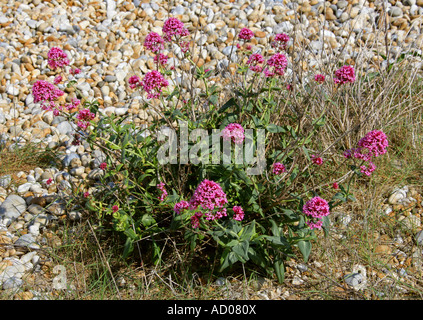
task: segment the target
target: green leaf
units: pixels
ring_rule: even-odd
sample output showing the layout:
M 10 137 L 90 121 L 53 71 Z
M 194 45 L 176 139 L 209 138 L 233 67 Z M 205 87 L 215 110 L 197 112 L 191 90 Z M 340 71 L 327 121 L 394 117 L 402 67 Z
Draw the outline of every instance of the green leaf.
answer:
M 270 124 L 266 126 L 267 131 L 268 131 L 272 133 L 282 133 L 286 132 L 286 129 L 284 127 L 273 124 Z
M 228 109 L 233 106 L 237 106 L 236 102 L 234 98 L 229 99 L 221 108 L 220 108 L 218 112 L 221 113 L 225 112 Z
M 156 220 L 149 214 L 144 214 L 141 219 L 141 224 L 142 222 L 143 226 L 147 228 L 148 227 L 156 223 Z
M 283 261 L 281 259 L 277 259 L 274 263 L 274 267 L 277 278 L 279 283 L 282 284 L 284 281 L 285 277 L 285 273 Z
M 304 262 L 307 262 L 310 254 L 311 252 L 311 242 L 306 240 L 300 240 L 298 243 L 298 247 L 302 254 L 304 259 Z
M 240 262 L 245 262 L 249 260 L 248 254 L 249 244 L 249 240 L 248 242 L 247 240 L 240 243 L 239 243 L 232 248 L 232 251 L 236 253 L 241 259 L 237 259 L 240 260 L 242 261 Z
M 124 259 L 126 259 L 133 250 L 134 246 L 133 245 L 133 241 L 129 236 L 126 240 L 124 247 L 123 256 Z

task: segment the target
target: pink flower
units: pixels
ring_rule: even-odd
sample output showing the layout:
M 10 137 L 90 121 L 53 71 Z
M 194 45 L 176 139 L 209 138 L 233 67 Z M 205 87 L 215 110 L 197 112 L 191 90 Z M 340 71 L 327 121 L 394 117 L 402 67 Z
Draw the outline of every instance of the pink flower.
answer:
M 265 72 L 266 77 L 271 77 L 275 75 L 279 75 L 280 76 L 284 75 L 285 70 L 288 64 L 288 60 L 287 60 L 286 56 L 280 53 L 276 53 L 271 57 L 267 60 L 267 65 L 271 67 L 273 67 L 271 71 L 266 68 L 267 72 Z
M 58 89 L 52 84 L 46 81 L 42 80 L 37 80 L 34 84 L 32 88 L 32 92 L 34 99 L 34 103 L 41 102 L 52 102 L 57 99 L 64 94 L 64 92 Z
M 102 163 L 101 163 L 99 167 L 101 170 L 105 170 L 107 168 L 107 164 L 104 162 Z
M 157 186 L 157 188 L 163 193 L 157 198 L 161 201 L 165 201 L 164 200 L 167 196 L 168 194 L 165 188 L 165 184 L 162 182 L 160 182 Z
M 152 71 L 147 73 L 144 78 L 141 82 L 141 84 L 146 92 L 147 92 L 147 98 L 150 99 L 155 98 L 159 98 L 161 92 L 163 87 L 167 87 L 168 86 L 168 82 L 159 71 L 154 70 Z
M 360 166 L 360 170 L 364 175 L 370 176 L 372 172 L 377 168 L 371 161 L 372 157 L 377 157 L 386 153 L 389 145 L 386 134 L 379 130 L 374 130 L 367 133 L 358 143 L 358 148 L 354 148 L 344 151 L 344 157 L 348 159 L 350 158 L 354 158 L 366 161 L 368 162 L 368 165 L 364 165 Z
M 167 64 L 168 58 L 169 57 L 161 53 L 160 53 L 154 57 L 154 62 L 163 66 Z
M 355 73 L 354 68 L 355 67 L 347 65 L 349 66 L 344 66 L 339 69 L 335 71 L 335 75 L 334 82 L 339 84 L 352 83 L 355 81 Z
M 251 30 L 247 28 L 242 28 L 238 36 L 239 38 L 245 41 L 246 41 L 250 40 L 254 35 L 254 34 Z
M 225 194 L 219 184 L 213 181 L 205 179 L 200 184 L 195 191 L 192 197 L 189 202 L 189 206 L 190 210 L 203 210 L 207 220 L 212 220 L 220 218 L 227 215 L 226 210 L 223 206 L 228 202 Z M 212 212 L 217 209 L 216 213 Z
M 131 89 L 135 89 L 137 87 L 141 86 L 141 81 L 139 77 L 135 75 L 133 76 L 131 76 L 128 81 L 129 84 Z
M 312 155 L 311 158 L 312 158 L 312 162 L 317 165 L 321 165 L 323 162 L 322 158 L 315 155 Z
M 195 229 L 199 227 L 200 223 L 200 218 L 204 215 L 200 212 L 196 212 L 190 219 L 191 219 L 192 228 Z
M 70 71 L 69 71 L 71 75 L 75 75 L 80 73 L 82 71 L 78 68 L 74 68 L 76 69 L 70 69 Z
M 303 207 L 303 213 L 310 217 L 319 219 L 330 214 L 329 210 L 329 206 L 327 201 L 317 196 L 307 202 Z
M 259 64 L 263 64 L 264 63 L 264 59 L 262 55 L 258 53 L 254 53 L 253 55 L 252 53 L 247 61 L 247 65 L 250 65 L 249 69 L 257 73 L 262 71 L 262 66 L 259 66 Z
M 89 111 L 91 110 L 87 109 L 84 109 L 79 111 L 77 116 L 76 117 L 78 120 L 89 121 L 93 120 L 95 118 L 95 114 Z
M 242 208 L 243 207 L 238 206 L 234 206 L 233 208 L 234 214 L 233 219 L 238 221 L 242 221 L 244 218 L 244 212 Z
M 55 77 L 53 82 L 54 82 L 55 85 L 59 84 L 62 80 L 62 76 L 60 75 L 59 75 Z
M 54 179 L 50 178 L 46 181 L 46 185 L 48 186 L 54 181 L 52 180 Z
M 325 80 L 325 76 L 321 74 L 316 74 L 314 78 L 315 81 L 319 83 L 323 83 Z
M 89 123 L 89 121 L 93 120 L 95 118 L 95 114 L 89 111 L 91 110 L 87 109 L 84 109 L 79 111 L 76 117 L 79 121 L 77 121 L 77 125 L 84 130 L 88 127 Z
M 273 165 L 273 174 L 278 175 L 286 171 L 286 169 L 284 165 L 282 163 L 278 162 L 274 164 Z
M 66 53 L 63 52 L 63 50 L 57 47 L 52 47 L 49 51 L 47 55 L 48 59 L 48 64 L 53 70 L 59 67 L 63 67 L 64 66 L 69 65 L 69 61 L 67 57 Z
M 288 35 L 284 33 L 280 33 L 275 36 L 273 41 L 271 44 L 271 46 L 278 50 L 285 50 L 287 46 L 288 40 L 289 42 L 289 37 Z
M 243 143 L 245 137 L 244 133 L 244 129 L 240 124 L 234 123 L 232 123 L 228 125 L 223 129 L 221 134 L 224 140 L 227 141 L 231 140 L 236 144 L 242 144 L 242 141 Z
M 112 209 L 113 213 L 117 212 L 119 209 L 120 208 L 116 205 L 113 205 Z
M 308 221 L 306 222 L 308 226 L 312 229 L 316 228 L 320 229 L 321 228 L 323 223 L 322 224 L 321 218 L 322 218 L 330 214 L 329 210 L 329 206 L 327 201 L 317 196 L 307 202 L 303 207 L 303 213 L 308 216 L 312 218 L 312 221 Z M 316 219 L 318 220 L 313 220 Z
M 83 193 L 84 198 L 88 198 L 90 194 L 89 193 L 88 191 Z
M 339 189 L 339 184 L 336 182 L 334 182 L 332 186 L 333 186 L 334 189 Z
M 169 43 L 172 39 L 174 35 L 177 41 L 179 38 L 184 37 L 189 35 L 189 31 L 185 28 L 183 23 L 179 20 L 177 18 L 171 17 L 165 21 L 162 30 L 164 34 L 164 40 Z
M 322 229 L 321 228 L 323 224 L 322 220 L 317 220 L 316 222 L 308 221 L 306 221 L 306 223 L 309 227 L 312 230 L 316 228 L 318 229 Z
M 187 41 L 180 41 L 179 44 L 181 50 L 184 54 L 188 52 L 190 43 Z
M 162 37 L 158 34 L 154 32 L 150 32 L 146 37 L 144 41 L 144 47 L 149 50 L 150 50 L 154 53 L 156 53 L 164 49 L 164 41 Z
M 177 203 L 176 203 L 174 207 L 174 212 L 179 215 L 184 209 L 188 209 L 189 207 L 189 203 L 186 201 L 181 201 Z
M 365 165 L 360 166 L 360 169 L 361 173 L 366 174 L 364 175 L 370 176 L 372 172 L 376 169 L 376 167 L 373 162 L 369 161 L 367 166 Z
M 371 155 L 372 156 L 377 157 L 386 153 L 387 152 L 387 148 L 389 144 L 386 136 L 385 133 L 379 130 L 374 130 L 369 132 L 358 142 L 358 146 L 362 148 L 366 148 Z

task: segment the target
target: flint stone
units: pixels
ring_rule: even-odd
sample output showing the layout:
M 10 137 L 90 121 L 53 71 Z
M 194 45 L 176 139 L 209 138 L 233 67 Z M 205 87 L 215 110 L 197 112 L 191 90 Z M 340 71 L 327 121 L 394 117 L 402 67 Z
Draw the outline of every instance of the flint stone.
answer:
M 13 220 L 14 220 L 19 217 L 22 213 L 26 211 L 27 207 L 26 201 L 22 197 L 13 194 L 8 196 L 0 206 L 0 217 L 10 218 L 8 219 Z

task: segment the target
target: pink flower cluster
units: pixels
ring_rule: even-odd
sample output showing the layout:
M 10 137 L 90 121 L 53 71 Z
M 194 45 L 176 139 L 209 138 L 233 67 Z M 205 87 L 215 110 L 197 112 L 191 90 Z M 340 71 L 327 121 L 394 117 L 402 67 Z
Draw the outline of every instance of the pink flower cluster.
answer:
M 286 171 L 286 170 L 285 166 L 281 163 L 279 162 L 277 162 L 273 164 L 273 174 L 278 175 Z
M 95 118 L 95 114 L 89 111 L 91 110 L 88 109 L 84 109 L 79 111 L 76 117 L 79 121 L 77 121 L 77 126 L 85 130 L 88 126 L 90 121 L 94 119 Z
M 163 37 L 165 41 L 170 42 L 175 35 L 176 40 L 178 40 L 182 37 L 188 36 L 189 35 L 189 31 L 185 28 L 183 23 L 179 20 L 177 18 L 171 17 L 165 21 L 162 30 L 164 34 L 164 37 Z
M 154 70 L 152 71 L 147 73 L 143 79 L 140 83 L 140 84 L 147 93 L 147 98 L 150 99 L 155 98 L 159 98 L 163 88 L 168 86 L 168 82 L 159 71 Z
M 154 58 L 154 61 L 155 63 L 160 65 L 163 66 L 167 64 L 168 60 L 168 56 L 161 53 L 157 54 Z
M 52 47 L 49 51 L 47 55 L 48 59 L 48 64 L 53 70 L 59 67 L 63 67 L 64 66 L 69 65 L 69 61 L 67 57 L 66 53 L 63 52 L 63 50 L 57 47 Z
M 317 196 L 315 197 L 314 197 L 306 203 L 303 207 L 303 213 L 313 219 L 312 221 L 308 221 L 306 222 L 308 226 L 312 229 L 316 228 L 320 229 L 322 225 L 322 221 L 321 218 L 322 218 L 329 215 L 330 213 L 329 209 L 329 205 L 327 201 Z
M 335 75 L 334 82 L 338 84 L 353 83 L 355 80 L 355 74 L 354 67 L 349 65 L 345 66 L 344 66 L 339 69 L 335 71 Z
M 164 41 L 162 37 L 158 34 L 155 32 L 150 32 L 146 37 L 144 41 L 144 47 L 149 50 L 150 50 L 154 53 L 158 53 L 160 51 L 164 49 Z
M 43 110 L 47 110 L 48 111 L 52 110 L 55 106 L 53 102 L 65 93 L 58 89 L 52 84 L 44 80 L 39 80 L 34 83 L 32 88 L 32 92 L 34 99 L 34 103 L 41 102 L 41 106 Z
M 228 215 L 225 206 L 228 202 L 226 196 L 219 184 L 211 180 L 205 179 L 200 184 L 195 191 L 189 202 L 185 201 L 181 201 L 175 204 L 174 209 L 175 213 L 180 214 L 185 209 L 194 210 L 198 210 L 191 218 L 193 228 L 197 228 L 199 224 L 199 219 L 204 215 L 207 221 L 221 218 Z
M 258 73 L 262 71 L 262 66 L 259 65 L 264 63 L 264 59 L 262 55 L 258 53 L 253 53 L 253 55 L 252 53 L 247 61 L 248 66 L 249 64 L 249 69 L 253 71 Z
M 225 141 L 229 141 L 231 140 L 236 144 L 242 144 L 242 141 L 243 143 L 245 137 L 244 133 L 244 129 L 240 124 L 234 123 L 230 123 L 232 124 L 227 125 L 222 131 L 221 135 Z
M 137 87 L 141 86 L 141 81 L 139 77 L 135 75 L 133 76 L 131 76 L 128 81 L 129 84 L 131 89 L 135 89 Z
M 71 75 L 75 75 L 80 73 L 82 71 L 78 68 L 74 68 L 76 69 L 70 69 L 70 71 L 69 71 Z
M 246 41 L 250 40 L 254 35 L 253 31 L 247 28 L 242 28 L 238 36 L 240 40 L 241 39 L 245 41 Z
M 349 158 L 354 158 L 369 162 L 368 165 L 364 165 L 360 166 L 360 170 L 364 175 L 370 176 L 372 172 L 376 169 L 376 167 L 371 160 L 373 157 L 377 157 L 386 153 L 388 145 L 389 145 L 386 134 L 382 131 L 378 130 L 374 130 L 369 132 L 358 142 L 358 148 L 349 149 L 344 152 L 344 157 Z
M 243 211 L 242 207 L 238 206 L 234 206 L 233 208 L 234 214 L 233 219 L 238 221 L 242 221 L 244 218 L 244 209 Z
M 314 80 L 318 83 L 324 83 L 325 79 L 325 76 L 322 74 L 316 74 L 314 78 Z
M 276 53 L 268 59 L 266 64 L 271 67 L 273 68 L 269 69 L 267 67 L 264 71 L 266 77 L 272 77 L 276 75 L 282 76 L 283 75 L 288 64 L 288 61 L 285 55 L 280 53 Z
M 285 50 L 289 41 L 289 39 L 290 39 L 288 35 L 284 33 L 280 33 L 275 36 L 271 44 L 271 46 L 277 50 Z
M 185 201 L 181 201 L 177 203 L 176 203 L 174 207 L 174 212 L 179 215 L 184 209 L 188 209 L 189 207 L 189 202 Z
M 313 164 L 320 165 L 323 163 L 323 162 L 322 158 L 316 155 L 311 155 L 311 157 Z
M 165 188 L 165 184 L 162 182 L 160 182 L 157 186 L 157 188 L 163 193 L 157 198 L 161 201 L 165 201 L 164 200 L 167 196 L 168 194 Z

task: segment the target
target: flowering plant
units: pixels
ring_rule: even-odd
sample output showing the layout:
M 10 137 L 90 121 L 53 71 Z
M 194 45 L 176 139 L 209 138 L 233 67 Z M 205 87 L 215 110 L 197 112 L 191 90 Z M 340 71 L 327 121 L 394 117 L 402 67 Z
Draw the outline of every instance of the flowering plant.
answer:
M 323 108 L 319 116 L 314 118 L 302 106 L 297 90 L 302 89 L 293 76 L 294 65 L 288 53 L 290 38 L 285 34 L 274 35 L 270 53 L 260 51 L 248 42 L 254 38 L 254 31 L 243 27 L 238 36 L 236 63 L 228 63 L 225 70 L 218 71 L 209 66 L 197 64 L 190 51 L 189 30 L 176 17 L 165 20 L 162 30 L 163 37 L 152 31 L 144 40 L 144 49 L 153 53 L 155 69 L 145 73 L 142 78 L 136 74 L 128 76 L 128 86 L 131 91 L 140 91 L 140 100 L 150 115 L 148 123 L 143 127 L 114 116 L 96 118 L 100 103 L 83 98 L 83 104 L 76 100 L 67 107 L 57 105 L 58 98 L 64 93 L 48 82 L 37 81 L 33 87 L 34 101 L 43 103 L 45 110 L 56 109 L 73 117 L 77 129 L 86 134 L 73 140 L 79 143 L 81 138 L 104 151 L 106 159 L 97 165 L 100 172 L 96 184 L 97 192 L 83 190 L 83 199 L 86 210 L 96 213 L 96 218 L 124 236 L 124 258 L 132 253 L 135 245 L 147 238 L 151 261 L 156 264 L 161 263 L 166 244 L 162 245 L 164 236 L 187 245 L 193 254 L 214 241 L 214 249 L 218 258 L 221 272 L 238 263 L 251 263 L 270 274 L 275 274 L 280 282 L 284 280 L 284 261 L 301 253 L 305 262 L 310 257 L 312 241 L 320 230 L 328 231 L 330 226 L 330 214 L 334 207 L 353 198 L 349 191 L 351 177 L 346 190 L 339 177 L 325 176 L 322 172 L 334 165 L 321 146 L 313 140 L 327 121 L 327 108 Z M 387 152 L 387 136 L 381 130 L 373 130 L 358 142 L 357 148 L 344 151 L 346 160 L 363 161 L 354 167 L 352 173 L 369 175 L 375 168 L 373 159 Z M 328 82 L 323 74 L 311 75 L 307 85 L 318 93 L 307 98 L 318 99 L 318 106 L 330 102 L 325 87 Z M 168 46 L 179 48 L 176 55 L 189 67 L 188 82 L 170 63 L 166 51 Z M 353 66 L 345 66 L 335 72 L 334 84 L 343 87 L 356 80 Z M 69 62 L 59 49 L 54 49 L 49 57 L 52 68 L 67 67 Z M 226 75 L 233 85 L 222 85 Z M 69 69 L 70 76 L 76 75 L 78 69 Z M 54 83 L 60 83 L 64 78 L 55 77 Z M 334 188 L 324 188 L 330 183 Z M 164 143 L 163 136 L 170 138 Z

